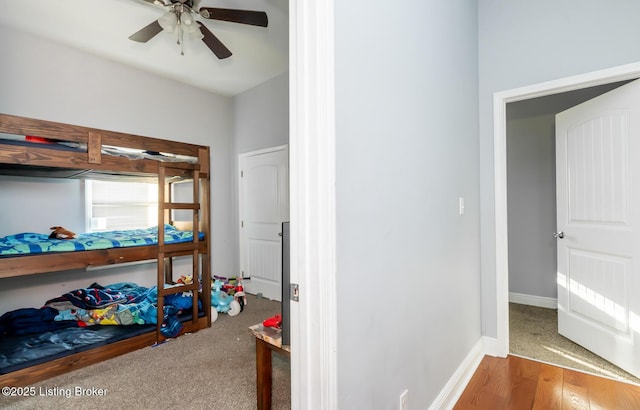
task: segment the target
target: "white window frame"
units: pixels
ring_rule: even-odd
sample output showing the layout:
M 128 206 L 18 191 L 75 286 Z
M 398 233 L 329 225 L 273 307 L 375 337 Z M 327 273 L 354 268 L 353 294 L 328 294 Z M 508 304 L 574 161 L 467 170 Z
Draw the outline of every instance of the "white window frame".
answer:
M 93 212 L 94 203 L 93 198 L 93 192 L 95 188 L 95 183 L 104 182 L 102 181 L 87 179 L 84 184 L 85 194 L 85 232 L 97 232 L 105 230 L 117 230 L 122 228 L 117 227 L 102 229 L 97 229 Z M 136 207 L 142 205 L 150 206 L 152 214 L 148 214 L 144 221 L 141 220 L 139 225 L 134 228 L 144 228 L 157 225 L 157 183 L 144 183 L 149 185 L 149 189 L 156 190 L 150 193 L 149 202 L 130 201 L 131 205 Z M 121 197 L 124 201 L 115 201 L 111 204 L 125 206 L 129 201 L 126 201 L 127 195 L 123 194 Z M 113 184 L 130 184 L 133 182 L 127 181 L 104 181 Z M 135 229 L 131 227 L 121 229 Z

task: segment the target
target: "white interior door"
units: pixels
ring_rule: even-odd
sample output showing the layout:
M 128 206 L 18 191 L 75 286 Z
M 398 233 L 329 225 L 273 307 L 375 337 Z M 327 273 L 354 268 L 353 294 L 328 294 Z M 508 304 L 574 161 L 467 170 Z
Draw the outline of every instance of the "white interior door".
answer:
M 281 231 L 282 221 L 289 221 L 289 205 L 288 146 L 282 146 L 274 148 L 241 154 L 239 158 L 240 172 L 240 210 L 240 265 L 242 276 L 251 278 L 244 282 L 245 291 L 252 294 L 262 293 L 266 298 L 281 301 L 282 271 L 282 248 Z
M 640 378 L 640 239 L 639 235 L 640 197 L 640 82 L 634 81 L 556 115 L 556 124 L 558 295 L 558 332 L 634 375 Z

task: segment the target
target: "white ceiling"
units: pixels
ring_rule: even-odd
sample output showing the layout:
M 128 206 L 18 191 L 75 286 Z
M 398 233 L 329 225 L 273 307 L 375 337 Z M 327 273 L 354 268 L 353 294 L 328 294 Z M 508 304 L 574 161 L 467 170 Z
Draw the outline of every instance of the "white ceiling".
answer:
M 199 18 L 234 54 L 220 61 L 201 40 L 187 40 L 184 44 L 184 55 L 180 55 L 180 48 L 172 34 L 163 31 L 146 43 L 139 43 L 129 40 L 129 36 L 158 18 L 165 12 L 162 8 L 141 0 L 16 0 L 3 2 L 0 24 L 45 37 L 55 42 L 65 44 L 125 64 L 226 96 L 236 95 L 283 73 L 288 70 L 288 0 L 201 0 L 201 7 L 214 7 L 263 11 L 267 13 L 269 24 L 266 28 L 242 24 Z

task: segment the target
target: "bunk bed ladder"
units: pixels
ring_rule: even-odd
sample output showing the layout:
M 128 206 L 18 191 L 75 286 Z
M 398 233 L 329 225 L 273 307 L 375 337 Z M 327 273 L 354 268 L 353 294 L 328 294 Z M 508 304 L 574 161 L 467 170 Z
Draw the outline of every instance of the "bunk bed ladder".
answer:
M 193 193 L 191 203 L 172 202 L 172 182 L 168 182 L 167 178 L 173 175 L 172 170 L 177 170 L 176 174 L 180 174 L 181 169 L 172 167 L 172 163 L 159 163 L 158 182 L 158 243 L 157 276 L 158 299 L 157 306 L 157 341 L 159 342 L 165 339 L 161 332 L 164 319 L 164 296 L 188 291 L 192 291 L 192 325 L 197 326 L 199 319 L 198 310 L 199 290 L 205 291 L 207 287 L 200 284 L 210 275 L 201 275 L 200 260 L 199 220 L 200 200 L 200 173 L 197 169 L 192 171 Z M 184 243 L 165 244 L 164 235 L 165 224 L 171 223 L 172 210 L 192 210 L 192 221 L 193 241 Z M 173 284 L 173 257 L 191 256 L 192 262 L 191 273 L 193 281 L 189 284 L 183 284 L 166 287 Z M 204 269 L 209 269 L 207 264 Z

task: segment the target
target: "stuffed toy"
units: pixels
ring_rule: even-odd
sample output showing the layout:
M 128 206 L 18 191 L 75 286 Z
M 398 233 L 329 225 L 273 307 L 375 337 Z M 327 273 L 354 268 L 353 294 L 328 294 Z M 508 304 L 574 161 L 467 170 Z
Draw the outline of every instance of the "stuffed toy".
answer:
M 178 284 L 192 284 L 193 282 L 193 275 L 181 275 L 179 279 L 177 281 Z
M 49 228 L 53 230 L 49 236 L 49 239 L 72 239 L 77 238 L 77 234 L 64 228 L 60 226 L 56 226 Z

